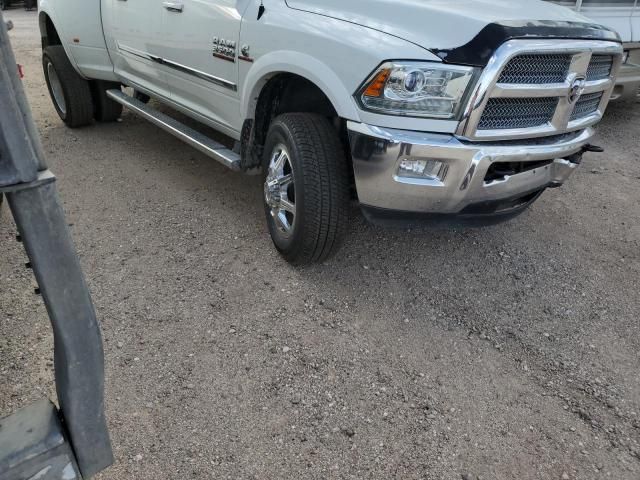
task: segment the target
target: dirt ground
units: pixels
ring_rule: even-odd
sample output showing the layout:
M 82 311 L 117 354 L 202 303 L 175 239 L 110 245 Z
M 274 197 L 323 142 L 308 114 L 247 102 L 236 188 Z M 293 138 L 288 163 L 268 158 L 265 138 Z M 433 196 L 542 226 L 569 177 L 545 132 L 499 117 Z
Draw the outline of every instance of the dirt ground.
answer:
M 484 229 L 388 230 L 368 225 L 354 207 L 348 241 L 336 258 L 315 268 L 295 269 L 283 262 L 273 249 L 264 224 L 259 180 L 229 171 L 128 112 L 120 123 L 67 130 L 54 112 L 42 78 L 36 14 L 16 9 L 4 13 L 17 25 L 10 37 L 27 75 L 24 82 L 102 324 L 106 359 L 106 403 L 116 462 L 100 479 L 486 479 L 640 479 L 640 160 L 637 147 L 640 134 L 640 106 L 613 106 L 601 126 L 599 140 L 608 153 L 589 156 L 565 188 L 550 191 L 526 214 L 511 223 Z M 34 278 L 23 266 L 25 258 L 6 204 L 0 214 L 0 417 L 44 396 L 52 397 L 52 337 L 41 298 L 33 294 Z

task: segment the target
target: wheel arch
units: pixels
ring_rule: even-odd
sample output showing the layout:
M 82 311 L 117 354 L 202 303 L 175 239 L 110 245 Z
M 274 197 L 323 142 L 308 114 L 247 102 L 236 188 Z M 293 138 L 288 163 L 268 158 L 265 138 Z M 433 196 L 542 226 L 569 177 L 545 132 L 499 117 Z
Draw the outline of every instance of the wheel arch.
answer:
M 242 161 L 244 170 L 249 170 L 259 165 L 270 123 L 276 116 L 286 113 L 316 113 L 335 120 L 335 125 L 343 143 L 347 140 L 342 133 L 344 120 L 358 120 L 357 109 L 348 90 L 333 71 L 316 59 L 292 52 L 292 55 L 282 54 L 278 61 L 272 63 L 263 57 L 257 62 L 246 77 L 241 100 L 241 110 L 244 121 L 242 135 Z
M 343 83 L 335 72 L 327 65 L 315 58 L 299 52 L 289 52 L 275 51 L 262 56 L 251 68 L 245 77 L 241 102 L 241 111 L 243 118 L 250 119 L 254 117 L 259 98 L 265 87 L 274 77 L 285 74 L 294 75 L 302 78 L 315 86 L 330 102 L 339 117 L 355 121 L 359 120 L 357 108 L 349 90 Z
M 53 45 L 63 45 L 59 34 L 50 15 L 45 11 L 40 11 L 38 20 L 41 39 L 43 49 L 48 46 Z

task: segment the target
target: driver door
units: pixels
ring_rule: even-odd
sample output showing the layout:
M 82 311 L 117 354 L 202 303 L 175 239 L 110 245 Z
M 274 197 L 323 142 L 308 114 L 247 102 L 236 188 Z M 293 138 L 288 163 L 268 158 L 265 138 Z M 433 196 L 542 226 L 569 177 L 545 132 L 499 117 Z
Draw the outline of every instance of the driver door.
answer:
M 172 0 L 164 3 L 164 22 L 168 31 L 163 47 L 163 60 L 166 67 L 169 87 L 173 101 L 189 110 L 205 117 L 224 130 L 240 131 L 242 125 L 239 125 L 238 66 L 239 39 L 242 16 L 249 2 L 245 0 Z

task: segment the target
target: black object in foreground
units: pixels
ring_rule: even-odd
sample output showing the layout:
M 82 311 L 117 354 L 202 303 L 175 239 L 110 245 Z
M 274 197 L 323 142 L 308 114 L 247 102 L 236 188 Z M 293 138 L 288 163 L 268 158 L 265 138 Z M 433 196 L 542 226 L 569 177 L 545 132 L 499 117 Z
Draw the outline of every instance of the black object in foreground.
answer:
M 39 139 L 22 86 L 15 68 L 16 63 L 9 41 L 4 21 L 0 12 L 0 134 L 0 193 L 6 196 L 48 312 L 54 334 L 55 379 L 60 412 L 49 401 L 42 401 L 0 421 L 0 480 L 18 480 L 34 478 L 41 480 L 72 480 L 91 477 L 111 464 L 113 457 L 104 415 L 104 361 L 101 335 L 89 292 L 67 226 L 55 187 L 55 178 L 46 166 Z

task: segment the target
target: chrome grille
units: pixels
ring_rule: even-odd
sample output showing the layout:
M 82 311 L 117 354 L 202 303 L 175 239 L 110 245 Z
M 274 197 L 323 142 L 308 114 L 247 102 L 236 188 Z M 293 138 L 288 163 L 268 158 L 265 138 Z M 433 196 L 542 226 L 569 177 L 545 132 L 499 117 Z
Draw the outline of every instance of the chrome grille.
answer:
M 613 65 L 613 56 L 609 55 L 594 55 L 589 65 L 586 75 L 587 80 L 591 81 L 596 80 L 606 79 L 610 76 Z
M 538 55 L 530 54 L 517 56 L 507 64 L 499 78 L 498 83 L 516 84 L 540 84 L 559 83 L 564 82 L 568 74 L 572 58 L 571 55 L 559 54 Z
M 573 121 L 589 116 L 597 111 L 602 100 L 603 92 L 598 92 L 590 94 L 583 95 L 577 102 L 571 115 L 570 120 Z
M 560 135 L 585 128 L 599 121 L 606 107 L 615 83 L 615 76 L 622 60 L 622 46 L 616 42 L 589 40 L 530 40 L 520 39 L 508 41 L 500 47 L 481 75 L 468 107 L 457 131 L 459 135 L 470 140 L 505 140 L 521 138 L 535 138 Z
M 478 127 L 479 130 L 494 130 L 528 128 L 540 126 L 546 124 L 551 121 L 558 104 L 558 98 L 549 98 L 493 98 L 488 102 Z

